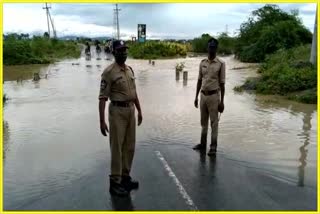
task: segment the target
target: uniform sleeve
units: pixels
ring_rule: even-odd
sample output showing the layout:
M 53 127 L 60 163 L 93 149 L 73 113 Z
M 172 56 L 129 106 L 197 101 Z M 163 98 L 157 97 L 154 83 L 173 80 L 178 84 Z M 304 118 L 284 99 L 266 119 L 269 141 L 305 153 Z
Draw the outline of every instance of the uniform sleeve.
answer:
M 104 72 L 101 76 L 100 89 L 99 95 L 99 99 L 108 99 L 109 95 L 110 97 L 111 81 L 109 75 L 105 74 Z
M 199 69 L 198 80 L 202 80 L 202 77 L 204 76 L 202 76 L 201 63 L 199 65 Z
M 226 77 L 225 71 L 226 69 L 225 62 L 223 62 L 220 69 L 221 69 L 220 72 L 219 82 L 221 83 L 225 83 L 225 75 Z

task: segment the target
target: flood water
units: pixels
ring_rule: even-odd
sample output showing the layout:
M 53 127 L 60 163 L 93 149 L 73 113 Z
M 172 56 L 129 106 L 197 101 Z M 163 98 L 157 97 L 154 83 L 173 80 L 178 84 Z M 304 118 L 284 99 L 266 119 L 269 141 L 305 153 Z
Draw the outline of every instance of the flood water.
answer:
M 69 59 L 49 65 L 36 65 L 4 67 L 4 77 L 3 92 L 10 98 L 4 106 L 4 209 L 19 209 L 41 198 L 47 197 L 71 185 L 79 179 L 88 176 L 97 164 L 104 163 L 110 158 L 108 140 L 99 133 L 98 97 L 101 74 L 104 68 L 112 62 L 101 56 L 101 60 L 97 60 L 95 56 L 88 62 L 83 56 L 79 59 Z M 220 119 L 218 147 L 218 154 L 243 166 L 256 169 L 278 179 L 293 183 L 298 186 L 316 191 L 317 145 L 317 114 L 316 105 L 306 105 L 271 96 L 258 96 L 248 93 L 238 93 L 233 91 L 233 87 L 242 83 L 247 77 L 255 75 L 255 71 L 251 69 L 231 70 L 235 67 L 247 66 L 230 57 L 221 57 L 227 64 L 226 83 L 225 110 Z M 173 149 L 178 154 L 180 149 L 190 148 L 200 141 L 200 112 L 193 105 L 199 64 L 202 57 L 181 59 L 155 60 L 155 66 L 150 65 L 147 60 L 138 60 L 128 59 L 127 62 L 135 71 L 137 89 L 141 104 L 144 118 L 142 125 L 137 130 L 137 149 L 153 151 L 160 148 Z M 175 64 L 184 61 L 188 72 L 188 81 L 183 83 L 182 74 L 178 82 L 175 78 Z M 36 82 L 32 81 L 33 72 L 40 72 L 41 81 Z M 104 169 L 109 173 L 109 164 Z

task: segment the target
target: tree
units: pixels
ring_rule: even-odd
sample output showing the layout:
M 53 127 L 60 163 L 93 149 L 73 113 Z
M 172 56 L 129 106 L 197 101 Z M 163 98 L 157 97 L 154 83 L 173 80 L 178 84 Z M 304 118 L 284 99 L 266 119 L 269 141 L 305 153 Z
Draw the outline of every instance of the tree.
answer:
M 267 54 L 273 53 L 282 48 L 286 49 L 303 44 L 310 43 L 312 38 L 312 34 L 302 23 L 298 16 L 298 11 L 294 10 L 290 13 L 283 11 L 276 5 L 265 5 L 265 6 L 254 11 L 252 13 L 248 20 L 241 24 L 239 35 L 237 39 L 235 50 L 235 54 L 241 61 L 250 62 L 260 62 L 264 60 Z
M 49 38 L 50 36 L 48 32 L 45 32 L 43 36 L 45 38 Z

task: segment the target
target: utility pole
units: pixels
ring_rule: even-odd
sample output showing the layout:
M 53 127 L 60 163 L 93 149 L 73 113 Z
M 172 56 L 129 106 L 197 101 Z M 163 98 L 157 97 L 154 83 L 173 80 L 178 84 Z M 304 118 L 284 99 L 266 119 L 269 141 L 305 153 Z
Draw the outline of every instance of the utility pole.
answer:
M 114 5 L 117 7 L 114 10 L 114 34 L 116 35 L 114 35 L 118 41 L 120 39 L 120 35 L 119 22 L 119 11 L 120 11 L 122 10 L 118 8 L 118 4 Z
M 54 39 L 55 38 L 57 37 L 55 28 L 53 22 L 53 21 L 50 14 L 49 9 L 51 9 L 50 5 L 49 7 L 47 3 L 45 3 L 45 7 L 42 8 L 46 10 L 47 21 L 48 31 L 49 37 L 51 37 L 50 29 L 50 25 L 51 24 L 53 35 Z M 48 23 L 50 22 L 50 24 Z
M 313 36 L 312 45 L 311 50 L 310 61 L 313 65 L 317 64 L 317 14 L 318 8 L 316 9 L 315 20 Z
M 47 3 L 45 3 L 45 7 L 42 8 L 46 10 L 47 22 L 48 31 L 49 37 L 50 39 L 50 32 L 49 17 L 49 9 L 52 7 L 48 7 Z
M 49 12 L 49 16 L 52 28 L 54 38 L 58 37 L 56 36 L 56 32 L 53 21 Z

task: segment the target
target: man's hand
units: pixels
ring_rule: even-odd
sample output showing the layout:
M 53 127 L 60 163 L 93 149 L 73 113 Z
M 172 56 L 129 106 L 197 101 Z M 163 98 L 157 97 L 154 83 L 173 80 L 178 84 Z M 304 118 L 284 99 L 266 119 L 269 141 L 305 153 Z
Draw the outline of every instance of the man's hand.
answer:
M 197 109 L 198 107 L 198 98 L 196 98 L 194 102 L 194 105 Z
M 142 122 L 143 119 L 142 114 L 141 112 L 138 112 L 138 126 L 140 126 Z
M 106 123 L 104 122 L 106 121 L 101 121 L 100 124 L 100 129 L 103 136 L 107 136 L 107 133 L 109 133 L 108 127 Z
M 224 103 L 222 102 L 220 102 L 218 106 L 218 111 L 221 113 L 223 113 L 224 109 Z

